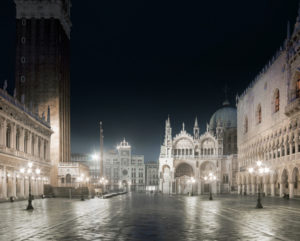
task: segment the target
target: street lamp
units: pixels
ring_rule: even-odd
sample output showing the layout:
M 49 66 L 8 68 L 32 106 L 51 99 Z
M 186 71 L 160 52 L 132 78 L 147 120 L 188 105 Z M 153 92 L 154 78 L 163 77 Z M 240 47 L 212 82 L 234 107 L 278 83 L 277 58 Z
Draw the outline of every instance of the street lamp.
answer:
M 84 197 L 82 189 L 82 187 L 81 183 L 84 182 L 84 174 L 81 174 L 81 176 L 77 178 L 78 183 L 79 181 L 79 185 L 80 191 L 81 201 L 84 201 L 85 200 Z
M 20 170 L 20 173 L 24 174 L 27 173 L 29 177 L 29 190 L 28 205 L 26 209 L 27 210 L 32 210 L 34 209 L 32 205 L 32 201 L 31 188 L 31 180 L 35 178 L 33 177 L 32 172 L 33 172 L 32 167 L 33 166 L 32 162 L 29 162 L 27 166 L 29 167 L 25 168 L 21 168 Z M 38 168 L 36 168 L 35 171 L 36 174 L 39 175 L 40 175 L 40 169 Z
M 102 176 L 99 182 L 103 187 L 104 192 L 105 190 L 106 185 L 108 182 L 108 180 L 103 177 Z M 102 191 L 102 193 L 103 193 L 103 192 Z
M 216 176 L 212 173 L 210 172 L 208 176 L 204 176 L 204 180 L 209 183 L 209 194 L 210 192 L 209 196 L 209 200 L 213 200 L 212 195 L 212 188 L 211 186 L 212 182 L 216 180 Z
M 191 183 L 191 191 L 190 196 L 193 196 L 193 184 L 195 183 L 195 179 L 196 178 L 192 177 L 188 180 L 188 183 Z
M 255 174 L 261 177 L 265 174 L 268 174 L 270 171 L 271 170 L 260 161 L 257 161 L 255 167 L 250 167 L 248 170 L 249 173 L 251 174 Z M 262 204 L 261 203 L 261 193 L 260 195 L 261 184 L 259 184 L 258 187 L 258 196 L 256 208 L 261 209 L 259 208 L 263 208 Z

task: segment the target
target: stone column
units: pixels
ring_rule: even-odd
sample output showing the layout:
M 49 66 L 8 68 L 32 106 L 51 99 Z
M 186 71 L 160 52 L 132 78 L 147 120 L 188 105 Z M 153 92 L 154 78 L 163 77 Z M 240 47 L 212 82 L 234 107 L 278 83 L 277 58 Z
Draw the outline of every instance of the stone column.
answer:
M 19 143 L 19 150 L 22 152 L 24 152 L 24 138 L 25 134 L 24 136 L 25 132 L 24 134 L 24 128 L 20 128 L 20 132 Z
M 294 197 L 294 182 L 289 182 L 289 197 L 292 198 Z
M 298 138 L 298 133 L 297 131 L 294 138 L 295 142 L 295 153 L 298 153 L 299 152 L 298 145 L 298 140 L 299 136 Z
M 254 184 L 252 184 L 252 195 L 255 195 L 256 193 L 256 187 L 255 189 L 256 185 Z
M 250 194 L 251 192 L 251 188 L 250 190 L 251 184 L 247 184 L 247 194 Z
M 268 194 L 268 183 L 264 183 L 264 192 L 267 197 Z
M 17 197 L 16 188 L 17 183 L 16 180 L 16 175 L 15 170 L 12 175 L 12 195 L 13 197 Z
M 32 155 L 32 147 L 31 149 L 32 143 L 32 133 L 28 133 L 28 137 L 27 148 L 28 149 L 27 152 L 28 153 Z
M 2 181 L 3 184 L 2 195 L 5 200 L 7 197 L 7 178 L 6 167 L 4 166 L 2 174 L 2 179 L 3 183 Z
M 241 193 L 241 184 L 238 184 L 238 195 L 242 194 Z
M 11 147 L 12 149 L 16 149 L 16 125 L 17 124 L 13 123 L 11 125 L 12 130 L 11 131 Z
M 283 197 L 283 185 L 285 184 L 281 183 L 280 184 L 280 197 Z
M 5 147 L 6 145 L 6 135 L 7 127 L 7 123 L 6 118 L 3 122 L 3 129 L 2 142 Z
M 273 183 L 271 183 L 271 196 L 274 197 L 275 195 L 275 184 Z
M 45 143 L 44 139 L 41 139 L 41 148 L 40 146 L 41 150 L 40 157 L 43 161 L 44 159 L 44 141 Z M 145 184 L 145 179 L 144 182 Z

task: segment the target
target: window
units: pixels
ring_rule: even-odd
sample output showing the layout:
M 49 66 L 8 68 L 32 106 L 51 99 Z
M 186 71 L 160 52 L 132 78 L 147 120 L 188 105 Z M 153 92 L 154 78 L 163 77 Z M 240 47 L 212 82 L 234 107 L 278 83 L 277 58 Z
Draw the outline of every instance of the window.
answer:
M 19 129 L 17 129 L 16 138 L 16 150 L 20 151 L 18 150 L 20 150 L 20 144 L 19 146 L 20 142 L 19 144 L 20 138 L 20 133 Z
M 275 112 L 278 112 L 280 107 L 280 94 L 278 89 L 276 89 L 275 92 L 274 96 L 275 98 L 274 97 L 275 101 Z
M 262 121 L 262 111 L 260 103 L 257 108 L 257 114 L 256 112 L 257 120 L 257 124 L 260 124 Z
M 300 79 L 298 79 L 296 85 L 297 83 L 296 88 L 296 98 L 300 98 Z
M 22 19 L 22 25 L 25 26 L 26 24 L 26 19 Z
M 11 146 L 11 127 L 12 126 L 8 125 L 6 131 L 6 145 L 9 149 Z
M 27 149 L 28 141 L 28 135 L 26 131 L 24 138 L 24 152 L 27 153 L 28 147 Z
M 21 58 L 21 63 L 25 63 L 26 61 L 25 57 L 23 55 Z
M 21 43 L 24 44 L 26 43 L 26 38 L 24 37 L 21 38 Z
M 248 118 L 246 115 L 244 122 L 244 133 L 247 133 L 248 131 Z
M 33 135 L 32 136 L 31 149 L 31 155 L 34 155 L 34 149 L 35 139 Z
M 21 83 L 25 83 L 25 76 L 23 75 L 20 77 Z
M 38 157 L 41 157 L 41 141 L 42 140 L 38 139 Z

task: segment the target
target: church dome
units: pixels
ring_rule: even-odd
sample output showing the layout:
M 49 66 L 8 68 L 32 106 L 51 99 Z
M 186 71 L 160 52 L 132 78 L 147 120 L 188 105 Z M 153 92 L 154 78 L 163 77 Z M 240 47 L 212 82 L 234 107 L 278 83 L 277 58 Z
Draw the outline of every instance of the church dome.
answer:
M 209 127 L 209 129 L 215 131 L 217 126 L 218 122 L 220 122 L 220 124 L 226 128 L 237 128 L 237 112 L 236 108 L 232 107 L 229 106 L 229 102 L 227 101 L 226 100 L 223 104 L 223 107 L 216 111 L 212 116 L 210 120 Z

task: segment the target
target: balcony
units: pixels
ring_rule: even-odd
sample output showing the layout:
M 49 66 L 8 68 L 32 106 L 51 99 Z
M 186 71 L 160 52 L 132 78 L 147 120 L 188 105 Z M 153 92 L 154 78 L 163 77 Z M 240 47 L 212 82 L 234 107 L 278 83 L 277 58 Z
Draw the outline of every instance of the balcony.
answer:
M 290 117 L 291 116 L 296 113 L 300 111 L 300 99 L 298 95 L 297 96 L 296 91 L 294 91 L 290 93 L 290 101 L 285 108 L 285 114 Z

